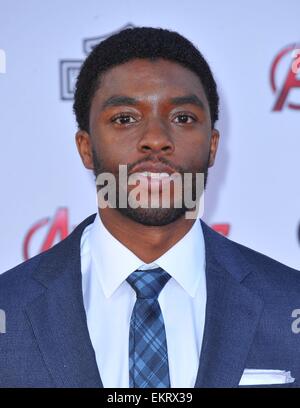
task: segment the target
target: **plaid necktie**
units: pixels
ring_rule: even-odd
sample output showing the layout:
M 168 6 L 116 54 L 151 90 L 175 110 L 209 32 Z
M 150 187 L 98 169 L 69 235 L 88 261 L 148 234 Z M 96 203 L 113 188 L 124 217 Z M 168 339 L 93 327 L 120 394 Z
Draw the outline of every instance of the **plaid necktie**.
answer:
M 137 296 L 136 302 L 131 316 L 129 338 L 129 384 L 130 388 L 170 388 L 169 370 L 165 330 L 163 318 L 159 304 L 157 299 L 161 291 L 171 276 L 161 268 L 157 268 L 144 271 L 137 270 L 128 276 L 127 281 L 135 291 Z

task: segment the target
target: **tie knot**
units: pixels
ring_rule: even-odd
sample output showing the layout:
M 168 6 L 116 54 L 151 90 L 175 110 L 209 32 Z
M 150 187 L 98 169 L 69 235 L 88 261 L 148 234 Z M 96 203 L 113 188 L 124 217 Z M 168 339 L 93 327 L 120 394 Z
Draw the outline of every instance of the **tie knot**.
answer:
M 144 299 L 157 299 L 161 291 L 165 285 L 171 277 L 168 273 L 161 268 L 154 268 L 156 269 L 144 270 L 137 270 L 132 273 L 128 276 L 126 280 L 132 287 L 136 291 L 137 298 Z

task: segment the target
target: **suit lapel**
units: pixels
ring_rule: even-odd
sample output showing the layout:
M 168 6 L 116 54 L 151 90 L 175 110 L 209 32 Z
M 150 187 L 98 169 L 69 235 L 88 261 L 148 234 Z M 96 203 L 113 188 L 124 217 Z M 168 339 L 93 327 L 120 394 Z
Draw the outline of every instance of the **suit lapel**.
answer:
M 86 225 L 93 221 L 95 216 L 91 216 L 76 228 L 70 236 L 42 257 L 34 278 L 45 286 L 45 291 L 26 307 L 26 313 L 31 324 L 36 341 L 37 341 L 45 363 L 54 380 L 55 385 L 59 387 L 103 387 L 98 370 L 94 352 L 90 339 L 87 326 L 82 294 L 80 254 L 80 240 L 82 232 Z
M 263 308 L 263 303 L 259 297 L 248 290 L 241 282 L 250 271 L 245 268 L 246 263 L 242 258 L 242 254 L 226 240 L 209 229 L 203 223 L 203 230 L 205 239 L 206 253 L 207 302 L 204 335 L 197 377 L 195 387 L 237 387 L 246 364 L 247 358 Z

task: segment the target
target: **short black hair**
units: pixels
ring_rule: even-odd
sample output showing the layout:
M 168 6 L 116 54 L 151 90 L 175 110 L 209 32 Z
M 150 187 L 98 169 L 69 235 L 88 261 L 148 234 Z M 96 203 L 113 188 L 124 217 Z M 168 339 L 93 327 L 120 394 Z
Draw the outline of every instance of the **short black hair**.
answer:
M 216 83 L 210 68 L 207 62 L 197 48 L 188 40 L 176 32 L 161 28 L 143 27 L 134 27 L 125 29 L 113 35 L 96 45 L 84 62 L 82 66 L 76 82 L 73 110 L 75 114 L 79 129 L 89 132 L 89 115 L 92 99 L 100 84 L 101 76 L 104 72 L 113 67 L 137 58 L 153 60 L 160 58 L 166 59 L 180 64 L 197 74 L 202 84 L 209 104 L 212 128 L 218 118 L 219 100 Z

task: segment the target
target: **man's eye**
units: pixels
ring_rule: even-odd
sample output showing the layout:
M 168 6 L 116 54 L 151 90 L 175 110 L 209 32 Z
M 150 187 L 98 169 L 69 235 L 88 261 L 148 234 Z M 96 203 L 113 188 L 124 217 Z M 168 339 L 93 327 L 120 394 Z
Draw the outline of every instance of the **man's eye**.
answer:
M 133 116 L 129 115 L 121 115 L 114 117 L 111 121 L 119 125 L 124 125 L 134 123 L 136 122 L 136 120 Z
M 190 115 L 184 114 L 179 114 L 181 115 L 177 115 L 174 120 L 175 123 L 188 124 L 193 123 L 195 120 L 195 118 Z

